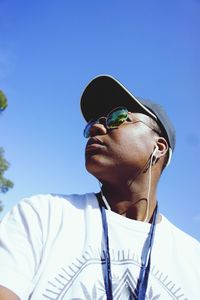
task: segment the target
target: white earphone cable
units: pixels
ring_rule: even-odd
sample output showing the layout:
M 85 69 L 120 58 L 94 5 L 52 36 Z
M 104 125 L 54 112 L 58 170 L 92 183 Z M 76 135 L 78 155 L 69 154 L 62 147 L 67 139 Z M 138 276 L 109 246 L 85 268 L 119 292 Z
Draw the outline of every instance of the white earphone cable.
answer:
M 103 201 L 105 205 L 108 210 L 111 210 L 111 208 L 106 198 L 103 194 L 102 190 L 102 186 L 100 182 L 98 180 L 99 183 L 101 196 Z
M 151 156 L 150 161 L 149 171 L 148 182 L 147 200 L 146 215 L 144 221 L 144 222 L 148 222 L 149 214 L 149 208 L 150 198 L 151 186 L 152 170 L 152 166 L 154 155 L 156 148 Z M 111 210 L 111 208 L 107 200 L 102 191 L 102 186 L 100 182 L 99 183 L 101 196 L 103 201 L 105 205 L 108 210 Z
M 158 148 L 157 145 L 153 152 L 150 159 L 149 173 L 148 180 L 148 184 L 147 199 L 146 215 L 146 216 L 144 220 L 144 222 L 148 222 L 149 214 L 149 207 L 150 199 L 151 185 L 152 171 L 152 167 L 154 156 L 155 153 Z

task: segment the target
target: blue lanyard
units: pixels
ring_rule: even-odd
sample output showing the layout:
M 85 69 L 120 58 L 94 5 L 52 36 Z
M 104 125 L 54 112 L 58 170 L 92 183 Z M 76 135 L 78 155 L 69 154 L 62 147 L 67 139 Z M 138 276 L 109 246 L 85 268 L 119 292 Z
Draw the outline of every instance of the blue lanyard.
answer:
M 137 299 L 140 300 L 145 300 L 145 296 L 147 288 L 148 281 L 151 261 L 151 255 L 153 244 L 155 231 L 155 227 L 158 213 L 158 209 L 156 205 L 156 207 L 153 216 L 153 218 L 150 229 L 147 244 L 147 246 L 144 253 L 144 263 L 142 264 L 140 273 L 137 286 L 138 294 Z M 111 267 L 110 256 L 109 245 L 108 230 L 108 226 L 105 209 L 101 203 L 100 205 L 100 209 L 101 213 L 103 230 L 104 238 L 104 247 L 105 259 L 105 263 L 102 262 L 103 273 L 106 293 L 107 297 L 107 300 L 113 300 L 112 287 L 112 280 Z
M 110 254 L 109 247 L 108 230 L 108 226 L 105 209 L 101 204 L 100 206 L 101 213 L 102 219 L 103 230 L 104 236 L 104 246 L 105 260 L 105 264 L 102 264 L 103 270 L 104 280 L 107 298 L 107 300 L 111 300 L 113 299 L 112 288 L 112 278 L 111 271 Z

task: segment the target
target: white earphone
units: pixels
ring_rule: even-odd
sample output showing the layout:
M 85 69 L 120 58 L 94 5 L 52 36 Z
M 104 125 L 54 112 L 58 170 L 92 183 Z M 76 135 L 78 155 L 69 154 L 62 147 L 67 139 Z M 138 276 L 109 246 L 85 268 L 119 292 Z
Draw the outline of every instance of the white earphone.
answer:
M 151 164 L 154 165 L 156 162 L 157 158 L 156 153 L 158 149 L 159 149 L 157 145 L 156 145 L 151 157 L 151 162 L 152 160 Z

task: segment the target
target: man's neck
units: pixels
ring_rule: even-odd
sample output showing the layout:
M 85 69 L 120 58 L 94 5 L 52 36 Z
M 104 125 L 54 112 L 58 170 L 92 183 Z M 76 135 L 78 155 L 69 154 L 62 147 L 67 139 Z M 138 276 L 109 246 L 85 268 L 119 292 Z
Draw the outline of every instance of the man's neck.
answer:
M 156 206 L 156 190 L 151 190 L 148 201 L 147 198 L 148 193 L 147 188 L 143 187 L 143 188 L 136 187 L 132 188 L 115 187 L 111 187 L 107 185 L 103 185 L 102 192 L 104 196 L 108 202 L 111 208 L 111 210 L 115 212 L 128 218 L 136 220 L 143 221 L 147 218 L 146 222 L 151 222 L 152 217 Z M 149 205 L 148 203 L 149 200 Z

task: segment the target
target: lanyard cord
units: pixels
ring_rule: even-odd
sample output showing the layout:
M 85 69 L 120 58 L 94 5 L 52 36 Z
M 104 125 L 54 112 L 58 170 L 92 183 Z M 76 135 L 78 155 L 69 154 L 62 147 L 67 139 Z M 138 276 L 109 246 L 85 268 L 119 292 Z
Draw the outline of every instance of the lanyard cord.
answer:
M 105 209 L 101 204 L 100 207 L 102 220 L 104 239 L 104 246 L 105 260 L 105 264 L 106 265 L 102 264 L 103 265 L 105 288 L 106 290 L 107 300 L 111 300 L 113 299 L 112 290 L 112 278 L 111 271 L 110 254 L 109 247 L 108 230 L 108 226 Z
M 156 207 L 154 211 L 153 218 L 150 229 L 149 233 L 147 249 L 144 254 L 144 263 L 141 270 L 140 275 L 138 280 L 139 284 L 138 299 L 141 300 L 145 299 L 145 295 L 146 293 L 149 275 L 150 269 L 151 259 L 151 255 L 153 244 L 155 232 L 155 227 L 157 219 L 158 211 L 158 205 L 156 205 Z
M 150 268 L 151 260 L 151 253 L 153 245 L 155 229 L 155 228 L 158 212 L 157 204 L 154 212 L 153 217 L 153 218 L 150 229 L 149 234 L 147 247 L 144 254 L 144 261 L 139 277 L 138 281 L 139 285 L 138 294 L 138 300 L 144 300 L 145 298 L 146 291 L 147 287 Z M 112 279 L 111 268 L 110 255 L 109 246 L 108 229 L 108 225 L 107 221 L 105 208 L 103 207 L 102 203 L 99 203 L 101 213 L 103 230 L 104 240 L 104 246 L 105 260 L 105 265 L 102 258 L 102 263 L 104 279 L 105 287 L 107 298 L 107 300 L 113 300 L 112 287 Z

